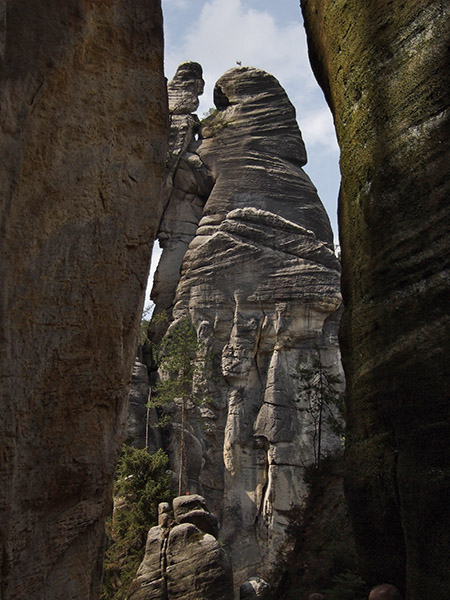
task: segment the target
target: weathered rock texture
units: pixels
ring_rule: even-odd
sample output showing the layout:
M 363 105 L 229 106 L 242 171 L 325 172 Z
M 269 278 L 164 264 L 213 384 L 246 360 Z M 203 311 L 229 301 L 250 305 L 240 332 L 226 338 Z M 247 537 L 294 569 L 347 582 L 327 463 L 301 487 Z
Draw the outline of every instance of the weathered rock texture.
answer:
M 307 162 L 305 150 L 292 105 L 274 76 L 253 68 L 241 68 L 228 71 L 217 83 L 215 90 L 216 111 L 203 123 L 197 140 L 193 129 L 186 136 L 175 167 L 170 198 L 161 233 L 166 239 L 157 281 L 164 277 L 166 247 L 172 265 L 177 243 L 179 250 L 177 268 L 172 270 L 172 296 L 162 299 L 162 308 L 173 307 L 174 323 L 188 314 L 195 327 L 201 348 L 198 357 L 205 364 L 207 384 L 201 390 L 206 400 L 200 408 L 191 407 L 185 435 L 187 450 L 185 479 L 189 490 L 202 493 L 221 522 L 221 537 L 231 551 L 236 591 L 249 576 L 260 576 L 272 582 L 284 552 L 289 550 L 291 541 L 287 532 L 291 510 L 303 503 L 305 496 L 304 467 L 313 461 L 312 425 L 298 372 L 299 364 L 310 364 L 319 353 L 322 361 L 339 372 L 336 311 L 340 304 L 339 263 L 334 254 L 329 221 L 313 185 L 301 167 Z M 178 459 L 178 418 L 175 413 L 170 450 L 175 472 Z M 328 449 L 337 441 L 324 428 L 323 448 Z M 158 286 L 154 296 L 159 310 L 160 295 Z M 180 242 L 180 230 L 185 231 L 185 238 Z
M 170 132 L 164 191 L 165 212 L 157 235 L 163 252 L 155 274 L 152 297 L 156 305 L 156 314 L 165 311 L 169 317 L 172 312 L 175 293 L 180 276 L 182 261 L 189 244 L 194 236 L 203 212 L 204 205 L 213 185 L 212 176 L 195 152 L 189 151 L 189 146 L 198 135 L 200 124 L 198 117 L 193 113 L 198 107 L 199 102 L 198 98 L 203 92 L 204 84 L 201 65 L 194 62 L 187 62 L 180 65 L 174 78 L 168 85 Z M 153 343 L 159 339 L 157 327 L 152 324 L 150 333 Z
M 239 600 L 272 600 L 272 596 L 269 585 L 265 581 L 260 578 L 254 577 L 243 583 L 240 588 Z
M 0 195 L 1 199 L 0 236 L 0 357 L 2 417 L 0 424 L 0 595 L 2 600 L 43 599 L 59 600 L 96 598 L 101 574 L 104 517 L 109 508 L 114 467 L 125 418 L 126 399 L 152 242 L 161 214 L 160 185 L 166 150 L 167 105 L 162 65 L 162 21 L 159 1 L 7 0 L 1 4 L 0 71 Z
M 149 530 L 144 558 L 139 568 L 135 579 L 131 585 L 128 600 L 232 600 L 233 594 L 231 564 L 228 556 L 221 544 L 217 540 L 217 531 L 211 533 L 209 525 L 216 517 L 208 511 L 204 498 L 198 495 L 175 498 L 173 505 L 174 519 L 170 519 L 167 505 L 160 505 L 160 525 L 153 527 Z
M 151 395 L 149 398 L 149 376 L 147 367 L 136 357 L 134 362 L 128 400 L 128 411 L 126 425 L 126 443 L 138 448 L 148 448 L 151 453 L 155 451 L 162 446 L 161 436 L 159 429 L 150 426 L 158 420 L 155 408 L 150 407 Z
M 346 309 L 342 329 L 342 347 L 348 387 L 347 479 L 346 487 L 356 534 L 362 567 L 369 582 L 388 581 L 407 591 L 408 600 L 431 598 L 442 600 L 450 596 L 450 506 L 449 367 L 450 341 L 449 292 L 450 154 L 449 64 L 450 5 L 438 0 L 416 0 L 409 2 L 302 0 L 312 64 L 333 111 L 341 153 L 340 229 L 343 263 L 343 290 Z
M 134 362 L 129 396 L 128 415 L 126 426 L 126 440 L 132 445 L 139 448 L 144 448 L 146 443 L 147 405 L 149 398 L 149 378 L 146 366 L 136 358 Z

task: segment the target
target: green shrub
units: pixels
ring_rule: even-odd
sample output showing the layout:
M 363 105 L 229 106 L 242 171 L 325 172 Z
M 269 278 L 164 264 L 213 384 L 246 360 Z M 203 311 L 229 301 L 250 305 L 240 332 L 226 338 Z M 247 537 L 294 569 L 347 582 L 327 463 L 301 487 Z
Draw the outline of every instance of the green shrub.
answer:
M 207 110 L 209 111 L 204 112 L 202 116 L 201 123 L 204 124 L 209 118 L 210 120 L 213 118 L 217 115 L 218 111 L 218 109 L 214 107 L 212 107 Z
M 113 517 L 107 521 L 107 533 L 109 544 L 105 556 L 102 600 L 121 600 L 126 597 L 128 588 L 144 555 L 147 532 L 150 527 L 157 524 L 158 512 L 158 503 L 172 500 L 173 495 L 170 490 L 171 479 L 167 470 L 168 456 L 161 449 L 150 455 L 146 449 L 137 449 L 130 446 L 124 446 L 116 471 L 116 478 L 114 490 L 115 504 Z

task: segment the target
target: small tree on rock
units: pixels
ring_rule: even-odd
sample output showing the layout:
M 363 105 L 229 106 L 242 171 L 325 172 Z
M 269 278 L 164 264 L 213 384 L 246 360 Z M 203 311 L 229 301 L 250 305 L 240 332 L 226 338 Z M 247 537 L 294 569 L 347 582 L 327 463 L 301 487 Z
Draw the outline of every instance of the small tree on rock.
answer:
M 311 366 L 299 366 L 298 375 L 302 382 L 302 396 L 307 402 L 306 412 L 309 416 L 313 430 L 313 439 L 314 461 L 315 466 L 319 468 L 322 455 L 323 430 L 325 425 L 338 436 L 342 437 L 344 433 L 344 418 L 343 395 L 341 389 L 342 379 L 332 372 L 331 368 L 324 365 L 321 360 L 319 350 Z
M 180 496 L 185 486 L 184 478 L 186 459 L 185 437 L 186 413 L 190 405 L 199 405 L 202 401 L 198 385 L 204 378 L 204 365 L 198 358 L 199 343 L 191 320 L 186 316 L 170 327 L 161 345 L 159 352 L 159 372 L 161 377 L 154 389 L 155 393 L 152 397 L 152 406 L 161 408 L 172 402 L 180 405 L 181 413 L 181 423 L 178 453 L 179 468 L 178 477 L 178 492 Z

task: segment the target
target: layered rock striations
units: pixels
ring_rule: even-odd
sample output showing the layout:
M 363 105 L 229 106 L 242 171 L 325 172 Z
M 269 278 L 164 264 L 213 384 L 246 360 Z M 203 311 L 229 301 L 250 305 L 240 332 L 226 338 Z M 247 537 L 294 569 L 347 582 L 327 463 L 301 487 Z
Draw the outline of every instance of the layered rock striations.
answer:
M 168 85 L 169 113 L 170 124 L 169 147 L 166 165 L 166 172 L 163 196 L 165 210 L 158 232 L 158 239 L 163 252 L 155 274 L 152 295 L 156 308 L 156 314 L 165 311 L 170 317 L 173 307 L 174 296 L 179 279 L 182 262 L 188 246 L 194 236 L 203 212 L 203 208 L 213 184 L 211 175 L 195 152 L 189 151 L 190 145 L 198 135 L 200 124 L 198 117 L 195 113 L 199 104 L 199 95 L 203 94 L 204 84 L 202 77 L 202 67 L 196 62 L 187 62 L 180 65 L 173 79 Z M 152 341 L 159 339 L 160 333 L 153 323 L 150 330 Z
M 0 49 L 1 198 L 0 235 L 0 358 L 2 415 L 0 426 L 0 595 L 3 600 L 32 598 L 57 600 L 96 599 L 101 576 L 104 516 L 109 511 L 113 473 L 125 417 L 126 399 L 152 243 L 162 212 L 160 190 L 166 152 L 167 104 L 162 62 L 162 22 L 159 1 L 105 2 L 21 0 L 2 2 Z
M 149 529 L 144 558 L 131 585 L 127 600 L 232 600 L 233 594 L 231 563 L 228 555 L 217 539 L 218 532 L 217 519 L 208 509 L 204 498 L 198 495 L 176 497 L 173 502 L 173 515 L 168 503 L 160 503 L 159 508 L 159 525 Z
M 278 564 L 291 546 L 288 530 L 291 516 L 305 500 L 306 488 L 303 477 L 305 467 L 314 461 L 313 426 L 299 371 L 300 365 L 311 365 L 316 358 L 338 373 L 340 368 L 335 314 L 341 303 L 339 288 L 340 265 L 333 251 L 330 223 L 315 188 L 302 168 L 307 160 L 294 109 L 275 77 L 255 68 L 237 68 L 227 72 L 216 84 L 214 96 L 217 109 L 202 124 L 197 140 L 193 132 L 175 171 L 167 216 L 181 197 L 189 208 L 193 198 L 198 205 L 198 218 L 190 220 L 191 240 L 182 258 L 181 272 L 172 301 L 174 325 L 188 315 L 195 327 L 200 345 L 198 357 L 207 372 L 201 407 L 189 406 L 185 438 L 187 446 L 185 488 L 203 494 L 221 522 L 221 537 L 231 552 L 236 590 L 251 575 L 275 582 Z M 179 457 L 179 416 L 175 413 L 169 450 L 176 471 Z M 339 442 L 324 427 L 322 444 L 324 452 Z M 185 224 L 174 225 L 174 239 Z M 162 231 L 170 239 L 169 229 Z
M 340 233 L 342 249 L 345 310 L 342 329 L 342 347 L 348 390 L 347 472 L 346 486 L 363 572 L 370 583 L 391 582 L 403 589 L 410 600 L 448 598 L 450 591 L 448 560 L 450 553 L 450 443 L 448 434 L 450 385 L 448 362 L 450 338 L 449 298 L 450 146 L 449 68 L 450 6 L 440 1 L 339 3 L 329 0 L 302 0 L 312 64 L 334 114 L 341 155 Z

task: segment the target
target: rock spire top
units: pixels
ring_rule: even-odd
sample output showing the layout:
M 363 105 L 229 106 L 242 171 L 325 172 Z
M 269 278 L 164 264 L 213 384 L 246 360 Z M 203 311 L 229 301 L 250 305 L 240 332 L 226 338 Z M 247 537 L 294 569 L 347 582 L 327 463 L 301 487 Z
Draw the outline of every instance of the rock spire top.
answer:
M 199 96 L 203 94 L 204 88 L 203 71 L 201 65 L 196 62 L 188 61 L 180 64 L 173 79 L 169 82 L 168 87 L 169 110 L 171 114 L 184 115 L 193 113 L 198 109 L 199 103 Z

